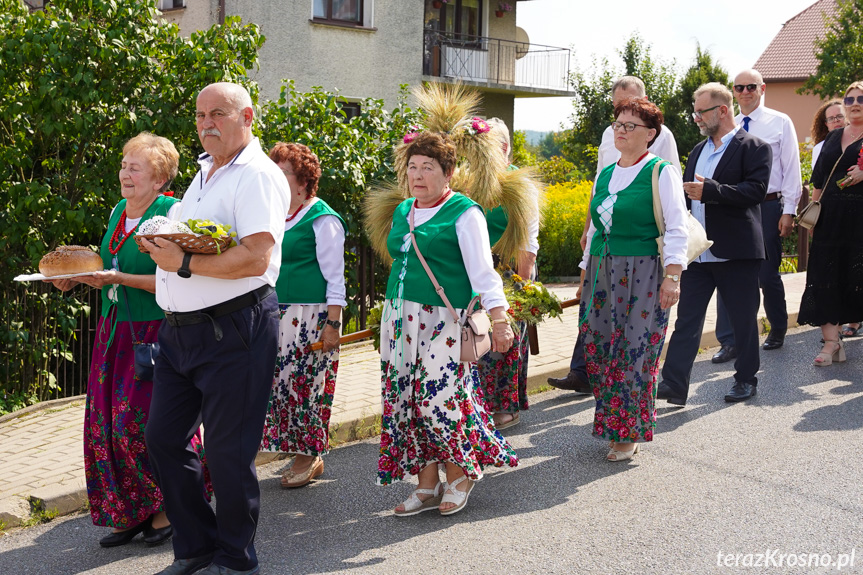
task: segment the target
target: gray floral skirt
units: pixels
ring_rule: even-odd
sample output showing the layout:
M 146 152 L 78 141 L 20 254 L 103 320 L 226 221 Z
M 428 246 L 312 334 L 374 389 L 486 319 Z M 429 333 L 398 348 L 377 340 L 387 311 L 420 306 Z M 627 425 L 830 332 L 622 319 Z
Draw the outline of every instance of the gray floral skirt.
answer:
M 660 308 L 659 288 L 663 279 L 664 271 L 658 256 L 607 256 L 591 256 L 585 276 L 580 314 L 587 369 L 596 402 L 593 435 L 603 439 L 624 442 L 652 441 L 655 424 L 655 388 L 660 356 L 667 328 L 669 312 Z

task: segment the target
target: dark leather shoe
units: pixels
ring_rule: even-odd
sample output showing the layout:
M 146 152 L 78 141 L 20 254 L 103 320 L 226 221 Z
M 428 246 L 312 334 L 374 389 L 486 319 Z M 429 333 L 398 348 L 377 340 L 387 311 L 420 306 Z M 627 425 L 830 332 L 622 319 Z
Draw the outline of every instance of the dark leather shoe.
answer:
M 725 395 L 725 402 L 740 402 L 751 398 L 755 396 L 757 392 L 757 387 L 751 384 L 742 382 L 736 382 L 729 393 Z
M 153 528 L 151 524 L 144 532 L 144 540 L 147 546 L 152 547 L 162 544 L 171 538 L 173 534 L 173 528 L 170 524 L 161 528 Z
M 763 350 L 772 350 L 781 348 L 783 346 L 786 333 L 786 329 L 771 329 L 762 347 Z
M 199 572 L 206 567 L 211 564 L 214 554 L 210 554 L 195 558 L 175 560 L 172 564 L 165 569 L 154 575 L 187 575 Z
M 260 573 L 260 567 L 256 566 L 250 570 L 240 571 L 216 564 L 211 564 L 207 569 L 201 572 L 200 575 L 256 575 Z
M 713 356 L 711 361 L 715 364 L 719 364 L 727 362 L 737 357 L 738 353 L 736 347 L 723 345 L 717 353 Z
M 99 542 L 100 546 L 107 548 L 125 545 L 131 541 L 139 534 L 145 531 L 150 526 L 152 517 L 147 519 L 147 520 L 127 530 L 119 532 L 114 532 L 102 538 Z
M 664 400 L 673 405 L 683 406 L 686 404 L 687 398 L 676 393 L 668 384 L 663 381 L 658 384 L 657 389 L 657 399 Z
M 589 382 L 578 372 L 574 370 L 570 370 L 568 374 L 562 378 L 548 378 L 547 380 L 550 385 L 558 389 L 574 391 L 578 394 L 592 394 L 592 388 Z

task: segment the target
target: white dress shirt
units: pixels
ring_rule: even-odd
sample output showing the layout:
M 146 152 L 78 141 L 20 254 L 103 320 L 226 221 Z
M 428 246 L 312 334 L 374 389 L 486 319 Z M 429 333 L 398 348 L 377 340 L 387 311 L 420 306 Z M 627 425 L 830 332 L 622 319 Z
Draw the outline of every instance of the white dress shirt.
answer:
M 207 176 L 213 164 L 212 158 L 205 154 L 198 160 L 201 168 L 182 199 L 179 219 L 183 221 L 190 219 L 208 219 L 220 224 L 230 224 L 238 242 L 247 236 L 262 232 L 271 234 L 275 242 L 267 270 L 263 275 L 236 279 L 226 279 L 207 277 L 194 274 L 189 278 L 181 278 L 174 272 L 168 272 L 156 267 L 156 300 L 163 310 L 175 312 L 184 312 L 200 310 L 237 297 L 265 285 L 275 286 L 281 262 L 281 244 L 284 232 L 284 221 L 289 205 L 289 189 L 287 181 L 280 169 L 263 151 L 256 137 L 229 164 L 218 169 L 207 182 Z
M 760 105 L 749 115 L 748 131 L 770 145 L 773 159 L 767 194 L 780 193 L 782 197 L 783 214 L 795 215 L 802 192 L 802 180 L 799 157 L 799 151 L 795 128 L 788 115 Z M 742 126 L 745 114 L 738 114 L 734 120 Z
M 326 304 L 346 307 L 346 289 L 344 277 L 344 254 L 345 232 L 341 221 L 334 215 L 326 214 L 316 218 L 312 224 L 316 243 L 316 257 L 323 276 L 327 283 L 326 294 Z M 313 205 L 319 200 L 315 196 L 291 221 L 285 222 L 284 230 L 288 231 L 303 219 Z
M 652 153 L 664 160 L 671 162 L 677 169 L 678 173 L 682 173 L 680 161 L 675 139 L 672 133 L 662 124 L 659 135 L 648 149 Z M 620 159 L 620 153 L 614 145 L 614 133 L 610 125 L 608 126 L 603 133 L 601 142 L 598 151 L 596 178 L 604 168 L 616 162 Z
M 659 177 L 659 194 L 665 222 L 664 266 L 671 264 L 681 264 L 685 270 L 687 265 L 688 221 L 688 211 L 686 207 L 681 175 L 675 166 L 667 166 L 661 170 Z M 607 223 L 606 232 L 611 229 L 613 218 L 613 207 L 619 192 L 629 186 L 651 158 L 650 154 L 631 167 L 622 167 L 615 165 L 608 185 L 609 195 L 602 204 L 607 215 L 603 216 Z M 578 266 L 586 270 L 590 254 L 590 247 L 596 228 L 591 217 L 582 263 Z M 625 221 L 618 225 L 626 225 Z
M 510 309 L 504 293 L 501 277 L 494 269 L 486 221 L 481 208 L 477 206 L 471 206 L 456 219 L 456 232 L 463 260 L 473 291 L 480 294 L 483 306 L 489 310 L 502 305 L 505 310 Z M 414 218 L 415 227 L 429 221 L 446 203 L 439 206 L 424 209 L 416 208 Z M 409 241 L 409 234 L 404 236 L 403 241 Z

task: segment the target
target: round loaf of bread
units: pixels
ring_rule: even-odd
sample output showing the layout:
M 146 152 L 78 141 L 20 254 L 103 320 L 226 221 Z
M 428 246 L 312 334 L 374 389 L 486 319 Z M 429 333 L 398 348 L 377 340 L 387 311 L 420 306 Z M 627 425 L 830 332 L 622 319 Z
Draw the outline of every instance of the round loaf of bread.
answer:
M 56 250 L 45 255 L 41 260 L 39 264 L 40 273 L 47 277 L 70 274 L 103 271 L 103 265 L 102 258 L 87 247 L 71 245 L 69 246 L 59 246 Z

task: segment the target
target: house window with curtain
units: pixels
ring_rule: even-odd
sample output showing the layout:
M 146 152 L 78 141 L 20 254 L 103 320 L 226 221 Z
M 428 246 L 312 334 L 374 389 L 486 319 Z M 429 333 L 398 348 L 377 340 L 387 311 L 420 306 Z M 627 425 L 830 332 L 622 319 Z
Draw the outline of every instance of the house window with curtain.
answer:
M 185 0 L 159 0 L 158 4 L 159 10 L 164 11 L 168 11 L 178 9 L 185 8 Z
M 478 41 L 478 37 L 482 36 L 482 21 L 484 0 L 450 0 L 446 3 L 442 0 L 425 0 L 426 24 L 435 30 L 456 38 Z
M 372 0 L 313 0 L 313 19 L 317 20 L 328 21 L 341 24 L 362 26 L 364 22 L 364 4 Z

